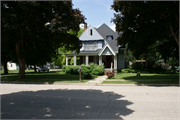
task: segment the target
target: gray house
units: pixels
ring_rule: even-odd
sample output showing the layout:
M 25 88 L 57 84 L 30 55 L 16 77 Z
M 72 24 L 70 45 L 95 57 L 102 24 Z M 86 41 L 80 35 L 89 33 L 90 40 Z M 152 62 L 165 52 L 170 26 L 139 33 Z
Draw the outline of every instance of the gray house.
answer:
M 125 47 L 117 45 L 117 41 L 116 38 L 118 37 L 118 33 L 115 32 L 105 24 L 103 24 L 98 28 L 96 29 L 92 26 L 90 25 L 87 29 L 87 24 L 85 24 L 85 29 L 83 33 L 81 35 L 79 39 L 82 41 L 82 48 L 80 49 L 80 53 L 78 54 L 74 52 L 65 54 L 66 56 L 66 65 L 68 65 L 68 57 L 74 57 L 74 65 L 76 65 L 76 58 L 79 57 L 80 57 L 80 64 L 85 64 L 87 65 L 92 62 L 96 64 L 103 64 L 105 69 L 105 70 L 109 70 L 112 68 L 115 73 L 117 72 L 117 69 L 121 68 L 125 68 L 124 53 Z

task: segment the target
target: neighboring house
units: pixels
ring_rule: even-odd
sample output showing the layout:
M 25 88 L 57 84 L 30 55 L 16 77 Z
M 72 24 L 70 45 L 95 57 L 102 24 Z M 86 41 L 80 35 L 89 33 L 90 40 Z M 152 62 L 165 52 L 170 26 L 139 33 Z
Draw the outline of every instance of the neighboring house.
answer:
M 9 70 L 18 70 L 19 68 L 19 66 L 15 63 L 7 62 L 8 71 Z
M 92 26 L 90 25 L 87 29 L 87 24 L 85 24 L 85 30 L 81 35 L 79 39 L 82 41 L 82 48 L 80 49 L 80 53 L 78 54 L 74 52 L 65 54 L 66 56 L 66 65 L 68 65 L 68 57 L 74 57 L 74 65 L 76 65 L 76 58 L 79 57 L 80 57 L 80 64 L 85 64 L 87 65 L 92 62 L 99 65 L 102 64 L 104 65 L 105 69 L 110 69 L 112 66 L 113 71 L 116 73 L 118 68 L 125 68 L 124 54 L 125 48 L 125 47 L 117 45 L 117 41 L 116 38 L 118 37 L 118 33 L 115 32 L 105 24 L 103 24 L 98 28 L 96 29 Z

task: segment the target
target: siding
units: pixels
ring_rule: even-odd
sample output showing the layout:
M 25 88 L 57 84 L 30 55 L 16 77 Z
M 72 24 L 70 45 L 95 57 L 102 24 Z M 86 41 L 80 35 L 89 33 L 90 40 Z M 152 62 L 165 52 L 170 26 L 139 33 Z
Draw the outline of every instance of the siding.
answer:
M 102 54 L 103 55 L 113 55 L 111 51 L 110 52 L 109 48 L 106 48 Z
M 97 44 L 98 48 L 98 49 L 102 48 L 102 41 L 98 41 L 98 46 Z
M 120 68 L 125 68 L 124 54 L 124 51 L 119 51 L 119 53 L 117 57 L 117 62 L 118 60 L 117 65 L 118 70 Z

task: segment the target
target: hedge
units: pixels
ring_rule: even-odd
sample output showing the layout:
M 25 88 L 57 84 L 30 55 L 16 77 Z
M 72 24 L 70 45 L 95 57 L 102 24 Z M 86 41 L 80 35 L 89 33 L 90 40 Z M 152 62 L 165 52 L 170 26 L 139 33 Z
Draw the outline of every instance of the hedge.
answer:
M 104 74 L 104 66 L 103 65 L 99 65 L 92 63 L 91 63 L 87 66 L 84 64 L 81 65 L 81 73 L 82 75 L 91 74 L 96 75 L 100 75 Z M 79 65 L 73 66 L 74 65 L 69 65 L 67 66 L 63 66 L 62 71 L 63 72 L 67 74 L 77 74 L 78 76 L 78 73 L 79 75 L 78 70 L 80 67 Z

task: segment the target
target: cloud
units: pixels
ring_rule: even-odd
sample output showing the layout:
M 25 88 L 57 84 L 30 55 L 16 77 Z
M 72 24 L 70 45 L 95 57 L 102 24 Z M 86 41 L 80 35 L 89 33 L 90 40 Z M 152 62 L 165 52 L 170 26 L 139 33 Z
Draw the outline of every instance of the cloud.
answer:
M 117 31 L 115 29 L 115 25 L 111 25 L 110 27 L 113 31 Z

